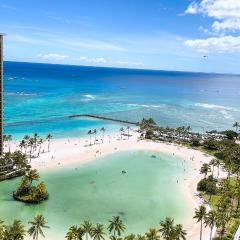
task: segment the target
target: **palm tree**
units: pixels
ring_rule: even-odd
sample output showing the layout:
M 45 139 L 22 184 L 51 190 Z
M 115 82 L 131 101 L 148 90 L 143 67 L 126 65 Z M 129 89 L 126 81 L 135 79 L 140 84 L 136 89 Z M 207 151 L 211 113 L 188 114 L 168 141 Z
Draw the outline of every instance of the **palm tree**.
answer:
M 209 163 L 210 166 L 212 166 L 212 175 L 214 175 L 214 169 L 216 165 L 216 160 L 215 159 L 211 159 L 211 161 Z
M 204 174 L 205 179 L 210 169 L 209 164 L 205 163 L 204 163 L 201 168 L 200 171 L 201 174 Z
M 156 124 L 156 123 L 153 118 L 150 118 L 147 120 L 149 125 L 155 126 Z
M 126 236 L 125 235 L 124 240 L 135 240 L 135 235 L 133 234 L 131 234 Z
M 217 217 L 216 224 L 217 228 L 221 230 L 219 230 L 219 236 L 220 234 L 219 238 L 222 239 L 225 233 L 226 227 L 226 225 L 230 219 L 230 215 L 229 217 L 227 213 L 229 211 L 225 208 L 221 209 L 219 209 L 219 211 L 217 213 L 216 219 Z
M 130 127 L 128 125 L 127 128 L 126 128 L 128 132 L 128 140 L 130 136 L 129 132 L 130 130 Z
M 4 235 L 5 237 L 4 239 L 8 240 L 12 239 L 10 240 L 24 240 L 24 235 L 25 237 L 26 233 L 24 226 L 20 220 L 14 220 L 13 224 L 6 227 Z
M 169 240 L 171 240 L 173 236 L 173 232 L 174 228 L 173 226 L 174 220 L 168 217 L 165 220 L 160 222 L 160 227 L 159 231 L 164 239 Z
M 181 130 L 183 138 L 184 141 L 185 139 L 186 129 L 184 125 L 183 127 L 182 125 Z
M 124 240 L 120 237 L 117 237 L 112 235 L 108 238 L 111 240 Z
M 215 161 L 215 163 L 218 168 L 218 173 L 217 177 L 219 177 L 220 171 L 220 166 L 221 162 L 220 159 L 216 158 Z
M 187 234 L 185 230 L 184 230 L 182 225 L 181 224 L 177 224 L 174 229 L 174 237 L 177 239 L 175 240 L 179 240 L 183 239 L 181 240 L 186 240 L 186 236 Z
M 39 157 L 41 150 L 42 145 L 43 143 L 43 139 L 41 137 L 38 142 L 39 146 L 38 157 Z
M 38 240 L 40 234 L 42 237 L 46 237 L 45 236 L 43 232 L 43 228 L 48 228 L 50 227 L 46 225 L 47 223 L 43 215 L 37 215 L 34 219 L 34 220 L 29 222 L 32 226 L 30 227 L 28 231 L 29 235 L 33 237 L 33 240 Z
M 138 234 L 136 237 L 136 240 L 146 240 L 146 237 L 143 235 Z
M 78 240 L 78 236 L 79 230 L 77 226 L 71 226 L 68 231 L 66 236 L 64 237 L 68 240 Z
M 30 148 L 30 163 L 32 158 L 32 154 L 33 148 L 35 143 L 33 138 L 30 138 L 28 142 L 28 144 Z
M 28 142 L 29 142 L 30 136 L 29 135 L 25 135 L 23 139 L 25 142 L 25 154 L 27 152 Z
M 50 142 L 53 137 L 51 134 L 48 134 L 46 138 L 47 141 L 48 139 L 48 153 L 50 149 Z
M 40 177 L 40 176 L 37 170 L 35 168 L 34 170 L 30 169 L 30 170 L 26 172 L 25 176 L 28 181 L 30 186 L 31 186 L 33 181 L 39 181 Z
M 20 141 L 19 146 L 22 153 L 22 149 L 25 148 L 26 142 L 25 144 L 25 140 L 21 140 L 21 143 Z
M 238 184 L 234 187 L 234 194 L 237 200 L 236 212 L 238 212 L 240 205 L 240 181 L 239 180 L 235 182 Z
M 196 221 L 201 223 L 200 232 L 200 240 L 202 240 L 202 233 L 203 221 L 206 216 L 206 207 L 203 205 L 202 205 L 198 208 L 200 209 L 195 209 L 195 214 L 193 218 L 197 219 L 198 220 Z
M 158 234 L 157 230 L 153 228 L 151 228 L 146 232 L 145 236 L 146 234 L 146 239 L 149 240 L 160 240 L 160 236 Z
M 88 240 L 88 236 L 92 237 L 90 236 L 92 236 L 92 232 L 93 228 L 92 223 L 89 221 L 84 221 L 82 225 L 81 225 L 83 232 L 83 233 L 86 237 L 86 240 Z
M 4 139 L 5 139 L 4 142 L 5 140 L 8 144 L 9 150 L 9 152 L 11 152 L 10 149 L 10 141 L 12 141 L 12 135 L 4 135 L 5 136 Z
M 97 224 L 96 227 L 95 226 L 92 230 L 92 234 L 93 240 L 104 240 L 104 234 L 105 236 L 104 230 L 104 226 L 101 224 Z
M 236 122 L 233 124 L 233 128 L 234 126 L 236 128 L 236 132 L 238 132 L 238 128 L 240 127 L 240 123 Z
M 95 128 L 93 131 L 94 136 L 95 134 L 94 144 L 96 144 L 96 138 L 97 130 Z
M 115 238 L 117 232 L 118 237 L 119 236 L 121 236 L 121 233 L 125 231 L 126 228 L 119 216 L 113 216 L 112 220 L 109 221 L 109 225 L 108 228 L 110 235 L 113 231 L 113 235 Z
M 23 139 L 26 141 L 27 141 L 31 138 L 30 137 L 29 135 L 25 135 Z
M 36 150 L 37 145 L 39 136 L 38 135 L 37 133 L 34 133 L 33 140 L 34 138 L 34 149 Z
M 212 240 L 212 235 L 213 229 L 216 223 L 217 216 L 216 211 L 212 210 L 213 211 L 208 212 L 205 217 L 204 222 L 207 225 L 205 226 L 209 226 L 211 230 L 210 233 L 210 240 Z
M 25 154 L 23 154 L 19 151 L 16 151 L 12 153 L 11 156 L 13 164 L 19 169 L 24 168 L 26 168 L 27 164 L 27 159 Z
M 4 239 L 5 227 L 4 223 L 0 218 L 0 239 Z
M 102 142 L 104 142 L 104 136 L 106 129 L 103 127 L 99 130 L 102 131 Z
M 78 228 L 77 235 L 78 239 L 77 237 L 78 240 L 83 240 L 84 231 L 81 226 L 79 227 Z
M 90 130 L 89 129 L 88 134 L 90 137 L 90 147 L 91 145 L 91 140 L 92 130 Z
M 122 141 L 122 135 L 124 131 L 124 128 L 122 126 L 120 129 L 121 139 Z

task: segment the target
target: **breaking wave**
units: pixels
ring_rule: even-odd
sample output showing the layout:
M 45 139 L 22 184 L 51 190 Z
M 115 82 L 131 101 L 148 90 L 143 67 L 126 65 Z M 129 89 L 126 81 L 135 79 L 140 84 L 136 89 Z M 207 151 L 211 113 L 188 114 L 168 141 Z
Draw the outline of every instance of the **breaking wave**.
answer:
M 195 106 L 201 107 L 209 109 L 217 109 L 228 110 L 228 111 L 235 110 L 231 107 L 220 105 L 213 104 L 201 103 L 196 103 Z
M 96 96 L 89 94 L 85 94 L 84 96 L 83 94 L 84 100 L 85 101 L 91 101 L 96 99 Z
M 151 108 L 160 108 L 165 107 L 165 104 L 152 105 L 142 104 L 128 104 L 128 106 L 136 107 Z

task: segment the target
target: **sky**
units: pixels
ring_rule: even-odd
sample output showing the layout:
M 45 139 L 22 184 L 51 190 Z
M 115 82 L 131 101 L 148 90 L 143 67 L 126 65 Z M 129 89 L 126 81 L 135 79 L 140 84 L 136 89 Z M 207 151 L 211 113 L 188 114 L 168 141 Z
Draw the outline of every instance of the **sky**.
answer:
M 186 71 L 229 73 L 240 74 L 240 0 L 113 0 L 4 0 L 0 0 L 0 32 L 6 33 L 4 55 L 6 61 L 36 62 L 96 66 L 152 69 Z

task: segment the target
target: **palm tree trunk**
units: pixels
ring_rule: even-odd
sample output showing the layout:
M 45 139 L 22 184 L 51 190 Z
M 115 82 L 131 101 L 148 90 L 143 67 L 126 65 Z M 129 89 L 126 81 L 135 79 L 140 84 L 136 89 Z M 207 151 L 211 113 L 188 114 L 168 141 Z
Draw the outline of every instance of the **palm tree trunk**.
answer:
M 212 235 L 213 229 L 213 225 L 212 225 L 210 233 L 210 240 L 212 240 Z
M 49 153 L 50 144 L 50 140 L 48 140 L 48 151 Z
M 240 205 L 240 197 L 237 198 L 237 202 L 236 211 L 238 212 Z
M 40 144 L 38 154 L 39 157 L 41 149 L 41 144 Z
M 201 221 L 200 234 L 200 240 L 202 240 L 202 219 Z
M 32 146 L 30 149 L 30 162 L 31 164 L 32 152 Z
M 209 194 L 209 203 L 210 203 L 212 198 L 212 194 Z

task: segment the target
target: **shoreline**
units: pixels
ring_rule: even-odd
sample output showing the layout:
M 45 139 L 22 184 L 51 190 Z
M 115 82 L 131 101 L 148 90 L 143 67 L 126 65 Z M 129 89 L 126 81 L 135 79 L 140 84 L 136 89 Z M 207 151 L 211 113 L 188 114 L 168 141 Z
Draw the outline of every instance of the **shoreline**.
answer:
M 106 135 L 103 143 L 100 143 L 95 145 L 89 146 L 89 138 L 65 138 L 53 140 L 50 147 L 50 152 L 41 153 L 39 158 L 33 158 L 31 163 L 32 167 L 37 169 L 40 171 L 49 171 L 66 166 L 75 165 L 73 164 L 83 165 L 88 162 L 97 160 L 102 157 L 119 152 L 137 150 L 156 151 L 160 153 L 171 154 L 181 158 L 192 163 L 194 169 L 193 178 L 185 179 L 183 183 L 184 192 L 186 193 L 186 200 L 191 204 L 193 209 L 198 207 L 201 203 L 201 199 L 196 194 L 196 188 L 197 184 L 202 177 L 199 172 L 199 170 L 202 164 L 210 161 L 212 157 L 197 150 L 174 144 L 158 142 L 154 142 L 149 140 L 138 140 L 139 134 L 131 132 L 132 136 L 128 139 L 128 137 L 124 137 L 122 141 L 120 138 L 120 134 L 114 134 Z M 200 224 L 197 224 L 193 218 L 187 226 L 183 226 L 188 231 L 187 240 L 198 240 L 199 238 Z M 209 239 L 210 229 L 204 227 L 203 232 L 203 239 Z M 16 144 L 12 143 L 11 148 L 16 150 Z M 43 149 L 46 149 L 47 143 L 43 143 Z

